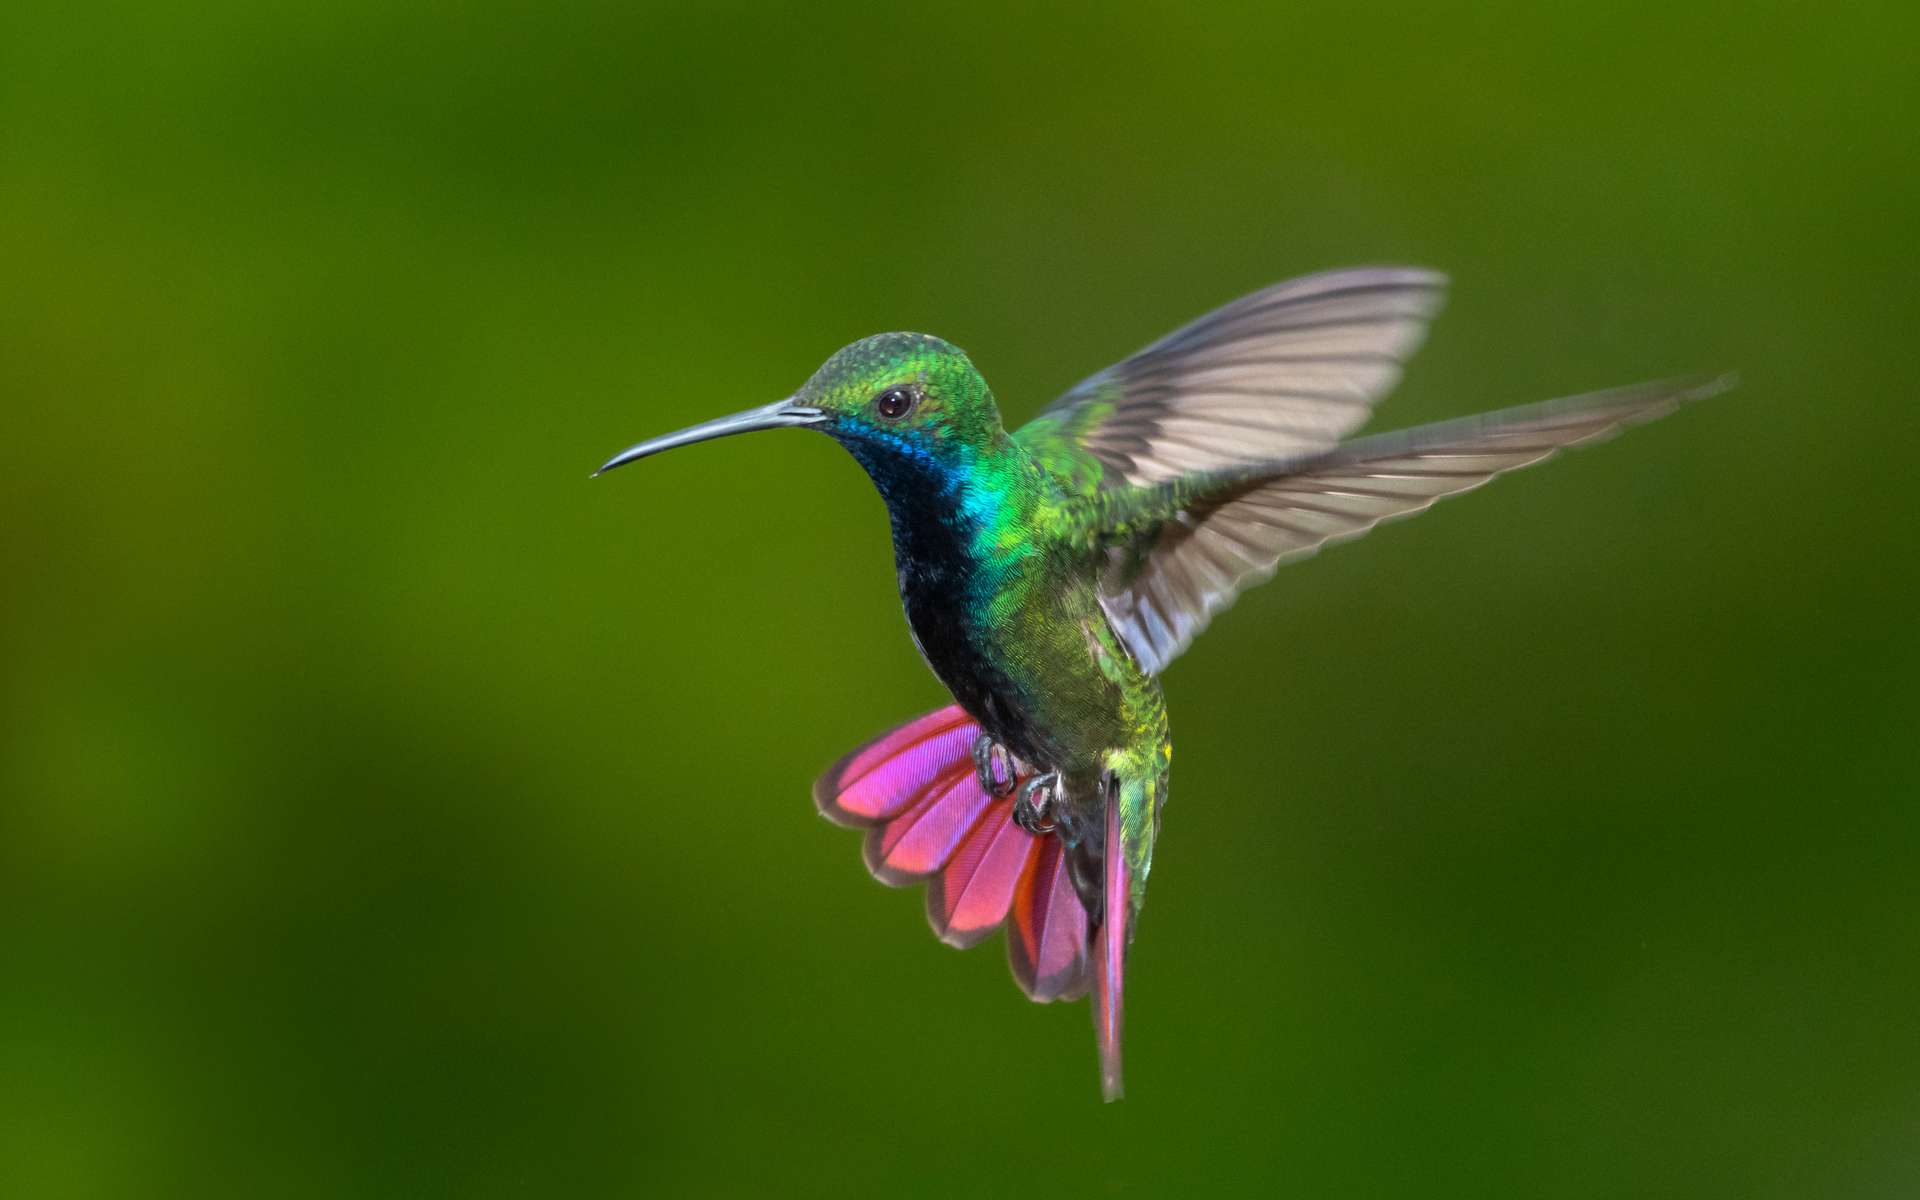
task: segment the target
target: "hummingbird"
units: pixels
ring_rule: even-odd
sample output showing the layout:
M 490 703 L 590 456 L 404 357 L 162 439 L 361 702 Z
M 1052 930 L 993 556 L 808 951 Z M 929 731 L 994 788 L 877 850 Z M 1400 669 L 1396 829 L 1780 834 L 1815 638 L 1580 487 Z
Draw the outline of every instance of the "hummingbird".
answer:
M 1109 1102 L 1122 1095 L 1123 970 L 1144 903 L 1170 782 L 1171 738 L 1160 676 L 1221 610 L 1280 566 L 1570 447 L 1659 416 L 1732 385 L 1731 376 L 1650 382 L 1349 440 L 1394 385 L 1444 299 L 1446 277 L 1429 269 L 1378 267 L 1325 272 L 1271 285 L 1215 310 L 1082 381 L 1011 433 L 986 381 L 962 349 L 927 333 L 880 333 L 839 349 L 790 397 L 637 444 L 605 462 L 596 475 L 670 449 L 753 430 L 803 427 L 831 436 L 866 470 L 888 510 L 900 596 L 915 646 L 955 703 L 896 726 L 833 764 L 813 788 L 818 809 L 832 821 L 865 829 L 866 867 L 892 887 L 927 880 L 927 915 L 937 937 L 959 948 L 974 945 L 1005 924 L 1011 972 L 1027 996 L 1042 1003 L 1091 995 L 1102 1091 Z

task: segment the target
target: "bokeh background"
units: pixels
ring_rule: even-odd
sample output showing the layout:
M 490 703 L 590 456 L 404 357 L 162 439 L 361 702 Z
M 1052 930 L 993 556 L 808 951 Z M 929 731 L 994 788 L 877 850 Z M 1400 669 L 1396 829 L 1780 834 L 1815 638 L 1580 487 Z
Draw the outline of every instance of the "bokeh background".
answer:
M 24 1197 L 730 1194 L 1903 1197 L 1920 1193 L 1920 859 L 1913 392 L 1920 164 L 1911 5 L 1755 3 L 1127 5 L 72 4 L 11 0 L 0 29 L 0 1194 Z M 1450 269 L 1455 299 L 1380 422 L 1388 427 L 1682 371 L 1740 368 L 1742 390 L 1293 567 L 1230 612 L 1168 676 L 1179 757 L 1152 899 L 1133 961 L 1127 1102 L 1101 1107 L 1085 1006 L 1026 1005 L 993 946 L 958 955 L 928 937 L 917 894 L 882 890 L 807 797 L 815 772 L 858 740 L 943 699 L 904 636 L 880 502 L 827 439 L 778 433 L 693 449 L 590 484 L 587 470 L 632 440 L 786 394 L 834 347 L 884 328 L 936 331 L 970 350 L 1016 420 L 1088 372 L 1243 290 L 1313 268 L 1398 260 Z

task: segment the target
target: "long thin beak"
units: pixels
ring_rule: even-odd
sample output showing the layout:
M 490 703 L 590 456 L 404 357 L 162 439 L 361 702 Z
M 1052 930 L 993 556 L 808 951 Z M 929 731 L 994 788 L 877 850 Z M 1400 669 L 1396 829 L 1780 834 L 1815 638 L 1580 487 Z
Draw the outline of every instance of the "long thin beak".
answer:
M 616 455 L 592 474 L 597 476 L 613 469 L 669 449 L 754 430 L 820 424 L 826 417 L 821 409 L 796 404 L 789 398 L 758 408 L 716 419 L 640 443 Z

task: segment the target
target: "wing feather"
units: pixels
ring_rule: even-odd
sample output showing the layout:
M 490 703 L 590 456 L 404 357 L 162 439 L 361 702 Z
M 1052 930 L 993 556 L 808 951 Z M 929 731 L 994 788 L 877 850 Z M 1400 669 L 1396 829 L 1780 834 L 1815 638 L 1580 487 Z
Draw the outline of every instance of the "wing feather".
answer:
M 1313 554 L 1324 545 L 1360 536 L 1382 521 L 1418 513 L 1439 499 L 1479 486 L 1499 474 L 1540 461 L 1564 448 L 1594 441 L 1731 386 L 1731 377 L 1653 382 L 1360 439 L 1313 459 L 1214 477 L 1211 484 L 1191 476 L 1158 490 L 1177 507 L 1146 531 L 1146 546 L 1122 547 L 1112 558 L 1101 596 L 1110 620 L 1142 666 L 1156 674 L 1181 652 L 1218 612 L 1281 565 Z
M 1419 268 L 1383 267 L 1328 272 L 1279 283 L 1241 298 L 1183 327 L 1071 389 L 1015 436 L 1045 459 L 1087 453 L 1100 464 L 1104 486 L 1154 484 L 1191 472 L 1280 460 L 1295 460 L 1329 450 L 1368 419 L 1374 405 L 1392 388 L 1444 297 L 1445 276 Z

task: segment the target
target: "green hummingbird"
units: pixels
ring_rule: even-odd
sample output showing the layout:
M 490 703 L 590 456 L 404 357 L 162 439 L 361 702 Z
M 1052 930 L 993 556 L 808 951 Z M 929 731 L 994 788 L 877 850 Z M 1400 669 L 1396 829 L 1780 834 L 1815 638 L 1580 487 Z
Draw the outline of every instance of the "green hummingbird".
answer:
M 1446 278 L 1429 270 L 1393 267 L 1332 271 L 1280 283 L 1233 301 L 1084 380 L 1013 433 L 1004 427 L 992 390 L 964 352 L 938 337 L 905 332 L 871 336 L 839 350 L 791 397 L 638 444 L 609 460 L 597 474 L 671 448 L 756 429 L 806 427 L 835 438 L 866 470 L 888 506 L 902 604 L 917 648 L 956 703 L 902 725 L 847 755 L 815 785 L 816 804 L 833 821 L 867 828 L 866 865 L 888 885 L 929 880 L 928 917 L 941 939 L 965 947 L 1007 924 L 1010 965 L 1023 991 L 1040 1002 L 1092 994 L 1104 1097 L 1120 1096 L 1124 963 L 1142 908 L 1168 789 L 1171 741 L 1160 675 L 1219 611 L 1277 567 L 1494 477 L 1730 387 L 1731 377 L 1646 383 L 1348 441 L 1394 384 L 1443 300 Z

